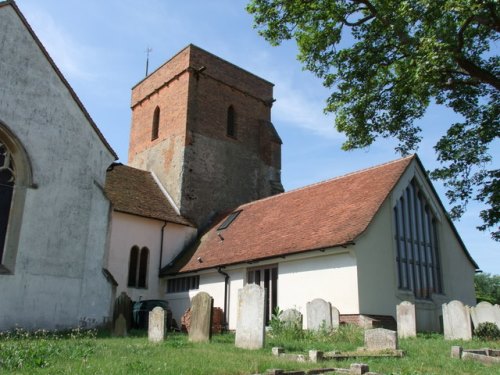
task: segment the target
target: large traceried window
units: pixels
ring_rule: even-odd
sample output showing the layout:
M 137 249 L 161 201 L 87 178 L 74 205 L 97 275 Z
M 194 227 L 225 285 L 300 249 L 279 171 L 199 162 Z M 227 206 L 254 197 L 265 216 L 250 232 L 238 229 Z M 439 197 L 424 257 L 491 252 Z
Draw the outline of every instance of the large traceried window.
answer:
M 415 179 L 414 178 L 405 190 L 394 208 L 395 236 L 397 252 L 396 260 L 397 264 L 399 289 L 412 291 L 416 298 L 429 299 L 433 293 L 442 293 L 442 286 L 437 227 L 437 220 Z
M 13 194 L 15 181 L 15 171 L 12 156 L 6 145 L 0 141 L 0 264 L 2 264 L 5 243 L 11 208 Z
M 149 248 L 143 247 L 140 251 L 138 246 L 133 246 L 130 252 L 129 268 L 128 277 L 128 287 L 139 288 L 147 288 L 147 277 L 149 254 Z

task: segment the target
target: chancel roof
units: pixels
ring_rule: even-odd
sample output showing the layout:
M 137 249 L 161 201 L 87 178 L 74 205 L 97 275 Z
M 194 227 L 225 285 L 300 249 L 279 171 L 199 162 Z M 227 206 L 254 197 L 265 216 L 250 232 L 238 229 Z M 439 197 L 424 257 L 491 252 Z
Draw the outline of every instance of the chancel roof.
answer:
M 353 244 L 356 238 L 363 233 L 408 166 L 416 156 L 411 156 L 292 191 L 242 205 L 223 216 L 202 236 L 197 244 L 188 250 L 171 265 L 163 270 L 162 275 L 189 272 L 241 263 L 267 259 L 311 251 Z M 225 229 L 221 228 L 228 218 L 239 212 Z

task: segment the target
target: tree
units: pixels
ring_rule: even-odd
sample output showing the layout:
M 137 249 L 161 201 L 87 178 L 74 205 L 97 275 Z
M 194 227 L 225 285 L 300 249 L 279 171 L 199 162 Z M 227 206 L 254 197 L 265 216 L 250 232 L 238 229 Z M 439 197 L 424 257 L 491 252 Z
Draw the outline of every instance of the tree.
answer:
M 451 206 L 450 216 L 455 219 L 461 217 L 471 199 L 483 202 L 486 208 L 479 213 L 484 223 L 478 229 L 490 230 L 494 239 L 500 241 L 500 170 L 492 167 L 494 161 L 488 150 L 500 136 L 500 77 L 500 57 L 491 52 L 500 32 L 500 2 L 495 0 L 252 0 L 246 9 L 254 16 L 255 27 L 272 45 L 279 45 L 283 40 L 295 39 L 299 50 L 298 58 L 306 68 L 322 78 L 324 85 L 332 90 L 325 111 L 335 113 L 335 127 L 348 137 L 342 147 L 346 150 L 365 147 L 373 143 L 377 137 L 395 137 L 399 142 L 395 150 L 404 155 L 417 149 L 421 134 L 415 120 L 421 118 L 431 102 L 449 107 L 463 118 L 462 122 L 452 124 L 434 147 L 441 166 L 431 173 L 431 178 L 443 180 Z
M 500 304 L 500 275 L 491 275 L 487 273 L 481 273 L 475 275 L 475 280 L 474 280 L 476 295 L 477 302 L 486 301 L 492 304 Z

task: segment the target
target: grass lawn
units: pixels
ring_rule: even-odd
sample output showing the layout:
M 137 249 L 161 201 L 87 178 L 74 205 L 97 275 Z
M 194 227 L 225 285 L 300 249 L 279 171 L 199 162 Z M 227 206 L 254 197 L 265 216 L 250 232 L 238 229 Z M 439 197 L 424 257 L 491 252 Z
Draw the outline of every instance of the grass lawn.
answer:
M 309 349 L 345 351 L 353 350 L 362 345 L 362 332 L 356 329 L 345 329 L 334 334 L 310 335 L 293 340 L 285 338 L 267 337 L 266 349 L 253 351 L 234 348 L 234 334 L 215 335 L 209 344 L 194 344 L 189 342 L 184 334 L 169 334 L 162 344 L 149 344 L 145 332 L 132 332 L 128 338 L 113 338 L 104 333 L 86 332 L 72 332 L 61 334 L 51 334 L 42 332 L 31 334 L 20 332 L 13 334 L 0 334 L 0 373 L 21 374 L 171 374 L 179 375 L 212 374 L 247 374 L 262 373 L 271 368 L 294 370 L 324 367 L 349 367 L 350 363 L 359 362 L 367 363 L 372 371 L 383 374 L 500 374 L 500 366 L 489 366 L 474 362 L 449 358 L 451 345 L 460 345 L 467 349 L 488 347 L 500 349 L 500 341 L 482 341 L 475 339 L 469 342 L 453 341 L 444 341 L 442 335 L 421 335 L 417 338 L 400 340 L 400 346 L 406 353 L 405 358 L 385 358 L 355 359 L 343 361 L 326 361 L 319 364 L 307 363 L 297 363 L 273 357 L 270 350 L 274 346 L 284 346 L 287 352 L 302 352 L 306 354 Z

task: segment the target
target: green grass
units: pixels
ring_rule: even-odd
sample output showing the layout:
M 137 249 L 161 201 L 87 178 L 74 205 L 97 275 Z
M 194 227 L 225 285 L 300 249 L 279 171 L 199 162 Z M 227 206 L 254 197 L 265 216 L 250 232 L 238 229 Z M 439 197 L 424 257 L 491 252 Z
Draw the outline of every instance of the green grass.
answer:
M 263 373 L 266 369 L 277 368 L 288 370 L 308 369 L 322 367 L 349 367 L 350 363 L 359 362 L 368 363 L 370 370 L 383 374 L 487 374 L 500 373 L 499 368 L 450 358 L 450 349 L 452 345 L 461 345 L 465 348 L 500 348 L 500 341 L 482 341 L 475 339 L 469 342 L 453 341 L 445 341 L 441 335 L 421 335 L 417 338 L 400 340 L 400 346 L 406 353 L 405 358 L 371 358 L 340 361 L 328 361 L 320 364 L 297 363 L 271 356 L 271 346 L 284 346 L 288 352 L 305 353 L 310 349 L 346 351 L 353 350 L 362 345 L 362 331 L 354 327 L 345 327 L 335 334 L 321 331 L 317 336 L 307 333 L 298 338 L 284 338 L 268 336 L 265 349 L 253 351 L 239 349 L 234 347 L 234 334 L 215 335 L 210 344 L 191 344 L 183 334 L 169 334 L 162 344 L 150 344 L 144 332 L 133 332 L 126 338 L 113 338 L 104 333 L 74 331 L 61 333 L 38 332 L 30 334 L 21 331 L 9 334 L 0 334 L 0 373 L 19 374 L 167 374 L 183 375 L 210 374 L 244 374 Z

